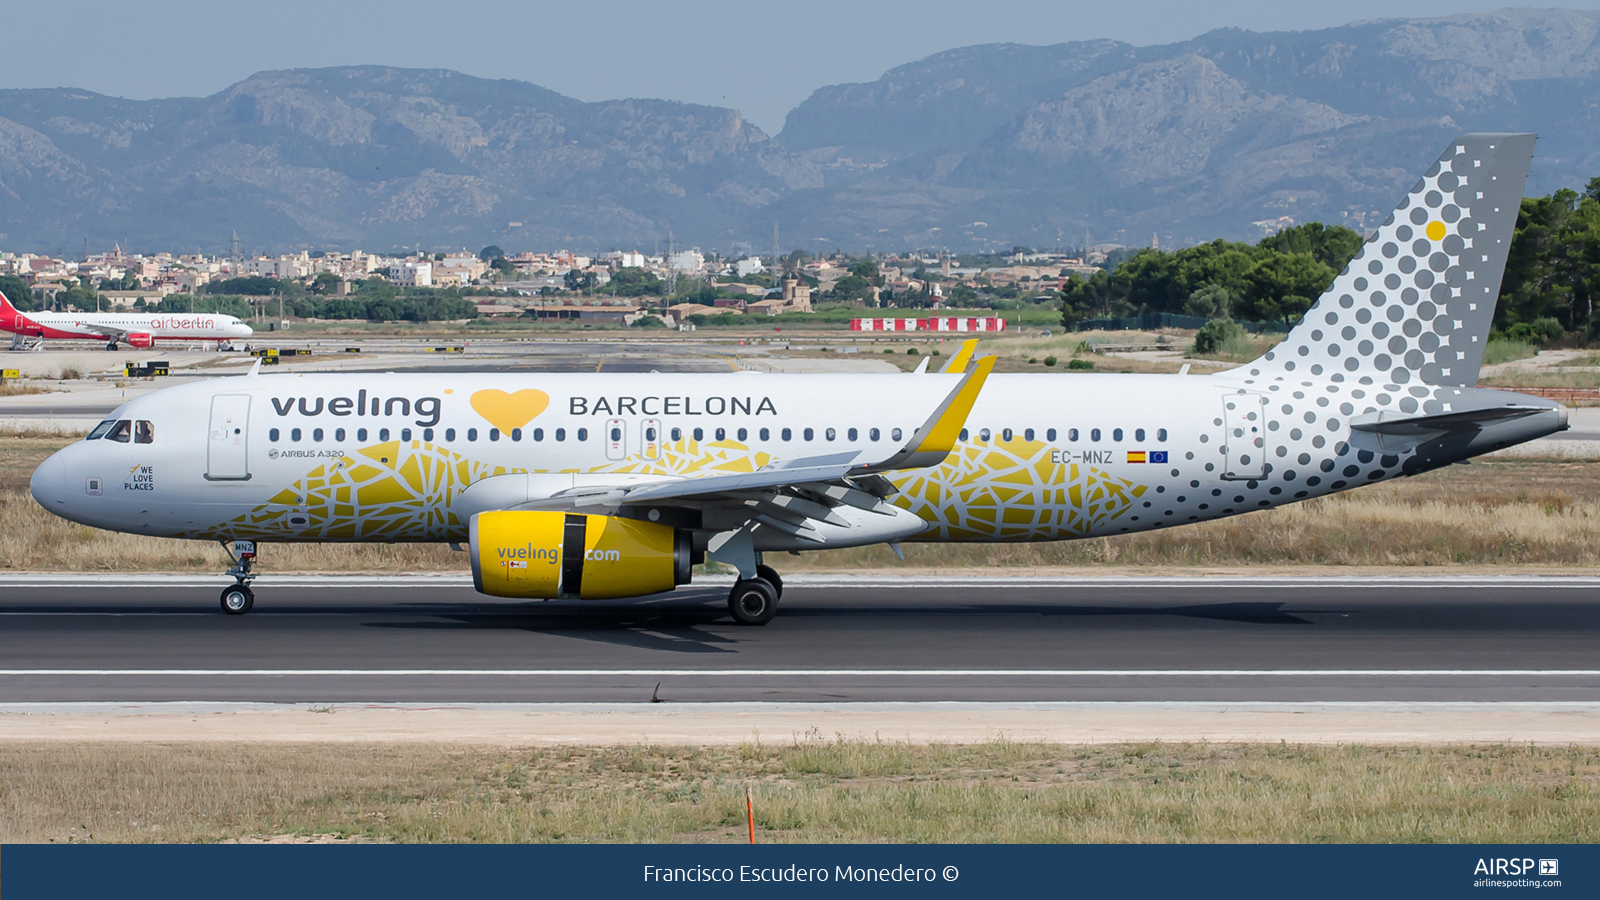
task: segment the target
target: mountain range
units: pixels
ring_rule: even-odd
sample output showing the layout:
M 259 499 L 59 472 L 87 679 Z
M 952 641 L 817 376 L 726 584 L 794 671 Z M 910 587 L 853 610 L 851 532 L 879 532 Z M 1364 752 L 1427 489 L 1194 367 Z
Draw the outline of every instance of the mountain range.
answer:
M 0 90 L 0 249 L 65 252 L 121 241 L 128 249 L 221 250 L 235 229 L 249 250 L 503 246 L 510 249 L 657 248 L 668 238 L 726 252 L 739 241 L 767 251 L 776 223 L 784 249 L 984 248 L 1109 242 L 1173 246 L 1217 238 L 1253 238 L 1283 224 L 1312 220 L 1373 227 L 1447 140 L 1463 131 L 1537 131 L 1541 136 L 1529 193 L 1582 185 L 1600 172 L 1600 12 L 1520 9 L 1431 19 L 1391 19 L 1305 32 L 1260 33 L 1224 28 L 1178 44 L 1145 47 L 1100 39 L 1045 46 L 994 44 L 954 49 L 890 70 L 875 82 L 824 87 L 791 111 L 780 134 L 770 137 L 729 109 L 653 99 L 582 102 L 525 82 L 481 79 L 449 71 L 368 66 L 262 72 L 209 97 L 133 101 L 76 89 Z

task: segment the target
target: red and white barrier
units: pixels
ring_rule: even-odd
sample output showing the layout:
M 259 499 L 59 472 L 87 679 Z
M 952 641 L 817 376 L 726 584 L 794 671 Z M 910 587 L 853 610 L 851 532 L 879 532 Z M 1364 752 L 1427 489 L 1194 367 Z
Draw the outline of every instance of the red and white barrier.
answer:
M 941 316 L 924 318 L 857 318 L 851 320 L 850 327 L 851 331 L 898 332 L 921 331 L 944 332 L 1000 332 L 1006 329 L 1006 320 L 1000 317 Z

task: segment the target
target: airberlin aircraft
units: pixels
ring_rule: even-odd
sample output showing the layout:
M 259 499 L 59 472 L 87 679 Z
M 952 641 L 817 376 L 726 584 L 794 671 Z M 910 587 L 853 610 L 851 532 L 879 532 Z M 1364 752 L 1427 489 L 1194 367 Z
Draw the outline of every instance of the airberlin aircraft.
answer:
M 1534 144 L 1534 135 L 1472 134 L 1454 140 L 1281 344 L 1248 365 L 1210 376 L 1129 374 L 991 375 L 994 358 L 976 358 L 970 341 L 941 372 L 882 375 L 658 374 L 259 374 L 175 386 L 133 400 L 37 468 L 31 493 L 50 512 L 86 525 L 138 534 L 220 541 L 236 555 L 220 605 L 231 614 L 251 610 L 255 541 L 448 542 L 467 545 L 476 589 L 506 598 L 632 598 L 671 590 L 690 581 L 691 564 L 708 558 L 738 569 L 728 608 L 737 623 L 769 622 L 784 589 L 765 554 L 912 541 L 1029 542 L 1120 535 L 1243 514 L 1418 473 L 1563 430 L 1568 411 L 1543 399 L 1475 387 Z
M 0 330 L 24 337 L 78 340 L 106 340 L 108 350 L 116 350 L 122 341 L 135 348 L 152 348 L 156 340 L 189 342 L 200 341 L 226 342 L 252 336 L 252 327 L 232 315 L 181 313 L 75 313 L 21 312 L 0 293 Z

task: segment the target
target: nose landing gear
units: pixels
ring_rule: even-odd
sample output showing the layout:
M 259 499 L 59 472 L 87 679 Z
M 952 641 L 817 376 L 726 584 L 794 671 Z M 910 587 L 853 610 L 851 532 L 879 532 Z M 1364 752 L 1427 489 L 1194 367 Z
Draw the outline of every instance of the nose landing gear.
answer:
M 255 543 L 250 541 L 233 541 L 230 548 L 229 541 L 221 541 L 222 545 L 234 561 L 234 565 L 224 573 L 235 578 L 237 583 L 224 589 L 220 596 L 220 605 L 228 615 L 244 615 L 253 609 L 254 596 L 249 584 L 257 577 L 251 570 L 256 554 Z

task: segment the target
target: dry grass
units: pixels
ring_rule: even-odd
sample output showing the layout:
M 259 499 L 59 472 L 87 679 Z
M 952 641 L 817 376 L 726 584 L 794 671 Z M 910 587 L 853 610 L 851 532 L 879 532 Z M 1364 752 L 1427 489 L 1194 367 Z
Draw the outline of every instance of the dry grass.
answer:
M 30 384 L 17 383 L 8 381 L 0 381 L 0 397 L 42 394 L 48 392 L 44 389 Z
M 1199 745 L 1072 746 L 1006 743 L 965 746 L 832 742 L 812 735 L 788 745 L 727 748 L 572 748 L 497 750 L 442 746 L 326 745 L 108 744 L 0 744 L 0 842 L 168 842 L 327 834 L 358 840 L 410 842 L 741 842 L 744 838 L 744 786 L 753 785 L 760 842 L 1342 842 L 1588 843 L 1600 839 L 1600 756 L 1594 748 L 1468 747 L 1435 748 Z
M 1600 565 L 1600 463 L 1530 459 L 1479 461 L 1326 498 L 1222 520 L 1133 535 L 1045 544 L 905 544 L 905 563 L 881 546 L 780 557 L 778 564 L 785 571 L 853 570 L 864 567 L 926 571 L 931 568 L 1254 566 L 1532 566 L 1586 568 Z M 62 437 L 0 437 L 0 570 L 139 571 L 220 571 L 228 556 L 215 544 L 114 534 L 66 522 L 41 509 L 27 492 L 27 481 L 38 462 L 63 443 Z M 468 559 L 443 545 L 329 544 L 276 544 L 263 547 L 262 570 L 360 572 L 467 571 Z

